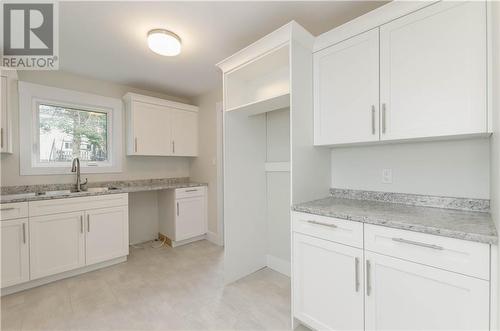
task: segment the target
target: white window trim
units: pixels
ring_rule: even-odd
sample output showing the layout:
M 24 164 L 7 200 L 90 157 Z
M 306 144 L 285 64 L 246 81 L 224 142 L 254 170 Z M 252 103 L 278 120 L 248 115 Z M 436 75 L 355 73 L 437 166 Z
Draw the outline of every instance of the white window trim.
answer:
M 43 104 L 64 106 L 78 109 L 104 112 L 108 113 L 108 162 L 81 162 L 81 173 L 85 174 L 96 173 L 115 173 L 122 172 L 123 144 L 123 106 L 122 101 L 118 99 L 64 89 L 29 83 L 20 81 L 18 85 L 19 90 L 20 132 L 20 175 L 29 175 L 71 174 L 71 164 L 67 163 L 46 165 L 38 162 L 38 104 Z M 98 165 L 88 166 L 89 163 Z

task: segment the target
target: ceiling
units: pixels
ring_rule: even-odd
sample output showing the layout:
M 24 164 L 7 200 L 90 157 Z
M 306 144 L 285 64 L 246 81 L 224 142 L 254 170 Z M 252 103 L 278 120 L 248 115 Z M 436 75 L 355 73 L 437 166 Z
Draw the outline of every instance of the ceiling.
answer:
M 60 2 L 60 70 L 142 89 L 171 94 L 181 97 L 192 98 L 217 87 L 220 82 L 220 74 L 214 64 L 290 21 L 295 20 L 316 36 L 384 4 L 384 2 L 365 1 L 285 2 L 138 2 Z M 147 48 L 146 33 L 152 28 L 163 28 L 173 31 L 181 37 L 184 51 L 177 57 L 165 57 L 155 54 Z

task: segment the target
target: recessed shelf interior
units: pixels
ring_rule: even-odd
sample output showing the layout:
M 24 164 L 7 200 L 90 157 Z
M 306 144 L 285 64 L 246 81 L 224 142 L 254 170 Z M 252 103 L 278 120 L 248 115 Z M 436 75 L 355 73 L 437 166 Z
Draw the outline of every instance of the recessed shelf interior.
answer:
M 253 106 L 263 107 L 267 111 L 283 108 L 289 106 L 289 46 L 287 44 L 269 52 L 258 58 L 235 69 L 225 76 L 226 98 L 226 111 L 242 110 L 252 110 Z M 279 108 L 270 109 L 274 106 Z

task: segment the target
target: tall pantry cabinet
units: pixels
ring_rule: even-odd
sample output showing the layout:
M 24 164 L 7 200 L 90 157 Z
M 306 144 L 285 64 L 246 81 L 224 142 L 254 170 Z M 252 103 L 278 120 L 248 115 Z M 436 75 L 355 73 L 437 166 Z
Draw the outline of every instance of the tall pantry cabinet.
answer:
M 313 149 L 312 54 L 313 36 L 295 22 L 291 22 L 247 47 L 217 65 L 223 72 L 224 92 L 224 199 L 225 276 L 226 282 L 234 281 L 266 266 L 288 275 L 291 273 L 290 256 L 290 208 L 292 203 L 323 197 L 329 193 L 329 151 Z

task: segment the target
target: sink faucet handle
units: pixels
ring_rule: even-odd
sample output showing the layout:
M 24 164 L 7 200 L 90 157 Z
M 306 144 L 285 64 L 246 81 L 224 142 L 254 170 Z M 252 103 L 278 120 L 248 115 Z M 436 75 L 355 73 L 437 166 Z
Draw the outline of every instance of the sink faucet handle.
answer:
M 88 178 L 85 178 L 85 182 L 84 182 L 79 185 L 87 185 L 88 181 Z

